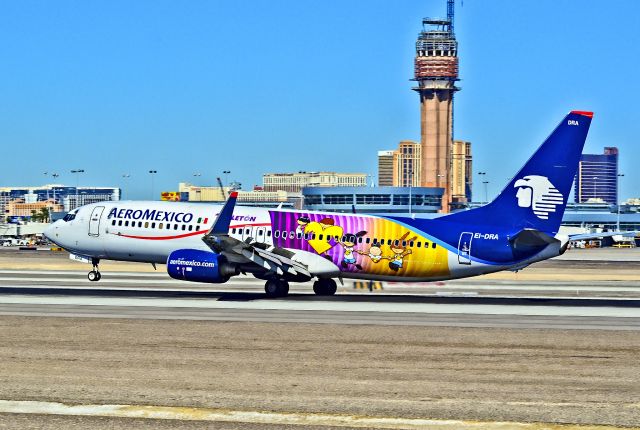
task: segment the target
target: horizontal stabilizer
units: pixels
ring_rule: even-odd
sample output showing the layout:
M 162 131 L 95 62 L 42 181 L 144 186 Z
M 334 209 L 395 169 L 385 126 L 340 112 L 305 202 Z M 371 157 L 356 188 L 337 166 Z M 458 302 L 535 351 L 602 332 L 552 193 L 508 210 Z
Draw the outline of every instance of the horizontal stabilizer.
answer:
M 517 251 L 523 251 L 530 250 L 534 248 L 541 248 L 553 243 L 557 243 L 561 241 L 541 231 L 532 229 L 523 229 L 510 239 L 510 242 L 513 249 Z
M 608 231 L 610 232 L 592 233 L 583 233 L 579 234 L 569 235 L 569 241 L 587 240 L 600 239 L 600 238 L 616 236 L 629 237 L 634 237 L 640 232 L 636 231 L 629 231 L 625 232 L 619 231 L 612 231 L 614 232 Z

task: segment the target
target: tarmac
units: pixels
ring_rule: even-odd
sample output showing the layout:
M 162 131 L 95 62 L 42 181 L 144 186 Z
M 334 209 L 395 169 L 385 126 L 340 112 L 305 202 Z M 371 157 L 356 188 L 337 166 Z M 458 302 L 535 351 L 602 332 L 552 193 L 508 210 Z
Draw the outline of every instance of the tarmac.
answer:
M 232 428 L 261 429 L 284 428 L 561 428 L 640 427 L 640 304 L 640 253 L 634 249 L 572 250 L 561 259 L 545 262 L 519 272 L 427 285 L 385 284 L 382 290 L 359 290 L 346 282 L 335 297 L 313 297 L 308 285 L 295 286 L 287 299 L 265 299 L 261 282 L 246 277 L 221 286 L 178 283 L 148 266 L 126 263 L 101 263 L 103 278 L 98 284 L 86 281 L 86 265 L 68 260 L 63 252 L 0 250 L 0 428 Z

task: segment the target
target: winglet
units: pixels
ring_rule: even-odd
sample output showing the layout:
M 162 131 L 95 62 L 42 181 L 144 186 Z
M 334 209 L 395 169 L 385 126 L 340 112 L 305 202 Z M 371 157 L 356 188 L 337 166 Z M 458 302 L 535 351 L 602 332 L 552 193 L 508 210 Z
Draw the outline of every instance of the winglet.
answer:
M 227 235 L 229 231 L 229 227 L 231 222 L 233 213 L 237 200 L 238 192 L 232 192 L 222 208 L 208 234 L 209 235 Z

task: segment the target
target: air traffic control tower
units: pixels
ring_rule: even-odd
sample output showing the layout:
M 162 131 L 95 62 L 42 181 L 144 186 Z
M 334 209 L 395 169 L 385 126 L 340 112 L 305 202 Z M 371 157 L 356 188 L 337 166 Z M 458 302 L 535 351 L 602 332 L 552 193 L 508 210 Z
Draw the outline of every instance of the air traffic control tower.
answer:
M 453 19 L 454 11 L 454 0 L 447 0 L 447 19 L 422 19 L 423 28 L 418 37 L 416 44 L 415 71 L 414 79 L 418 84 L 413 89 L 419 93 L 421 106 L 422 186 L 445 188 L 442 204 L 442 212 L 449 212 L 452 198 L 451 187 L 451 176 L 453 133 L 453 103 L 454 93 L 460 89 L 454 85 L 458 79 L 458 67 L 457 44 L 454 33 Z

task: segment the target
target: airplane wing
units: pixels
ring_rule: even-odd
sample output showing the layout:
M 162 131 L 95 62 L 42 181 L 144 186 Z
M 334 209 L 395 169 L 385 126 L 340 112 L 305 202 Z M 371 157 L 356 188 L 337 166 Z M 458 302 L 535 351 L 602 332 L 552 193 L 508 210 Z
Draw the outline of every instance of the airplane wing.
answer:
M 277 275 L 281 276 L 286 274 L 293 276 L 311 279 L 313 276 L 309 271 L 307 266 L 292 259 L 295 254 L 288 250 L 260 243 L 250 238 L 244 241 L 229 236 L 229 229 L 238 194 L 237 192 L 232 192 L 227 200 L 211 228 L 202 239 L 212 251 L 224 255 L 231 261 L 244 264 L 256 264 L 258 270 L 262 269 L 264 276 Z

